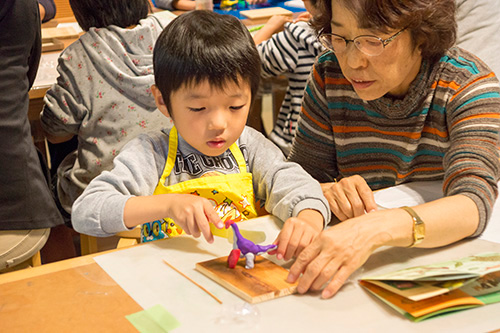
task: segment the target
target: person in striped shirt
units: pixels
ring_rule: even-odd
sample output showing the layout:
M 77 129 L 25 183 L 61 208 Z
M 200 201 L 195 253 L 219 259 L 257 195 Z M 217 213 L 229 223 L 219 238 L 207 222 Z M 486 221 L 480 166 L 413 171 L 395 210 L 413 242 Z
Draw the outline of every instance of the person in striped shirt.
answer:
M 303 273 L 298 286 L 299 293 L 323 288 L 322 297 L 327 298 L 335 294 L 351 274 L 366 261 L 373 251 L 382 246 L 415 246 L 427 248 L 440 247 L 468 237 L 478 236 L 485 228 L 498 192 L 497 185 L 500 173 L 499 151 L 500 107 L 500 93 L 499 82 L 490 68 L 476 56 L 454 45 L 456 33 L 455 0 L 410 0 L 406 1 L 376 0 L 321 0 L 322 14 L 315 20 L 320 39 L 328 49 L 317 58 L 306 88 L 296 135 L 289 159 L 300 164 L 321 183 L 333 213 L 341 222 L 326 230 L 303 250 L 290 270 L 288 281 L 293 282 Z M 378 210 L 371 191 L 409 181 L 443 180 L 443 198 L 411 208 Z
M 269 137 L 287 156 L 290 151 L 300 111 L 303 94 L 310 71 L 314 62 L 315 57 L 319 55 L 324 48 L 317 39 L 316 34 L 309 24 L 308 20 L 316 11 L 316 0 L 303 0 L 307 12 L 292 23 L 290 17 L 275 15 L 266 24 L 254 37 L 262 64 L 262 78 L 269 78 L 284 75 L 288 78 L 288 86 L 274 127 Z

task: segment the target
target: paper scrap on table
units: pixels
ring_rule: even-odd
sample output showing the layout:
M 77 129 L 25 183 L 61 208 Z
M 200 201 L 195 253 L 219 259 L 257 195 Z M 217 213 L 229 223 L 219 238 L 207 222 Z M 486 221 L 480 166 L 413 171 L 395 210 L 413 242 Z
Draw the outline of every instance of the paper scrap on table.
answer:
M 127 319 L 133 324 L 135 328 L 141 332 L 156 333 L 163 333 L 168 332 L 181 325 L 180 324 L 177 319 L 165 309 L 162 305 L 158 304 L 148 309 L 126 316 Z

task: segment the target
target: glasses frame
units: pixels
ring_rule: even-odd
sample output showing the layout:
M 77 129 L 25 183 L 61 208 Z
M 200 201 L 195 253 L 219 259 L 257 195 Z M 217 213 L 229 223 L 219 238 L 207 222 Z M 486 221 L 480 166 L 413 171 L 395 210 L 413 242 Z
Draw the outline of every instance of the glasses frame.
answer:
M 371 35 L 360 35 L 352 39 L 348 39 L 342 36 L 336 34 L 330 33 L 325 33 L 323 32 L 319 34 L 318 39 L 323 46 L 329 50 L 335 53 L 344 53 L 350 41 L 353 43 L 359 51 L 366 55 L 371 56 L 377 56 L 383 53 L 385 47 L 401 34 L 406 28 L 402 29 L 386 39 L 383 39 L 377 36 Z M 367 37 L 374 38 L 380 41 L 383 47 L 381 52 L 377 54 L 369 54 L 364 51 L 357 46 L 359 45 L 354 42 L 360 37 Z M 341 51 L 335 51 L 332 46 L 327 43 L 324 39 L 329 36 L 334 36 L 343 39 L 345 43 L 345 49 Z

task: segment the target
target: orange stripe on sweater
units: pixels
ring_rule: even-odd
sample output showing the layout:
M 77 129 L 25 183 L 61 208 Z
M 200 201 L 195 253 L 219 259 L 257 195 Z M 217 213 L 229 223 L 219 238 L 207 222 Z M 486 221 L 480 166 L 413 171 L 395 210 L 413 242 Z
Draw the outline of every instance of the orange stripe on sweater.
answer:
M 314 66 L 313 67 L 313 75 L 316 82 L 321 88 L 323 90 L 324 90 L 325 84 L 322 79 L 321 77 Z
M 439 131 L 438 129 L 426 126 L 423 128 L 423 132 L 425 132 L 439 136 L 443 138 L 449 137 L 448 136 L 448 132 L 444 131 Z
M 483 114 L 466 117 L 462 119 L 456 121 L 451 125 L 453 126 L 461 122 L 474 119 L 487 118 L 500 119 L 500 114 L 494 113 L 487 113 Z
M 314 123 L 321 128 L 325 130 L 331 131 L 331 127 L 320 122 L 309 115 L 306 111 L 304 107 L 302 107 L 301 110 L 302 114 L 304 115 L 310 120 Z
M 408 132 L 402 132 L 384 131 L 378 130 L 370 127 L 364 126 L 348 126 L 350 127 L 342 126 L 333 126 L 334 132 L 346 133 L 359 132 L 373 132 L 387 135 L 407 137 L 407 138 L 416 139 L 420 138 L 420 133 Z
M 450 102 L 457 96 L 465 89 L 471 85 L 481 80 L 493 77 L 496 75 L 492 72 L 490 72 L 490 73 L 484 76 L 480 77 L 466 85 L 459 90 L 451 97 Z

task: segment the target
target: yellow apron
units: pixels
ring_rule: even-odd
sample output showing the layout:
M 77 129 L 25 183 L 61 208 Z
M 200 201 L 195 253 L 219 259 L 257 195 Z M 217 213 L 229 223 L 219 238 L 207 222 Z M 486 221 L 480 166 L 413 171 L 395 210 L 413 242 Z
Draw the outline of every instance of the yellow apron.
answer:
M 255 204 L 253 189 L 252 174 L 247 172 L 246 165 L 243 155 L 236 143 L 232 144 L 229 149 L 236 160 L 239 167 L 240 173 L 230 174 L 226 175 L 218 172 L 210 172 L 204 175 L 200 178 L 193 179 L 165 187 L 165 182 L 174 167 L 176 159 L 178 142 L 177 130 L 174 125 L 170 132 L 169 139 L 169 149 L 166 163 L 161 177 L 153 194 L 167 194 L 172 193 L 197 195 L 208 199 L 211 203 L 223 222 L 228 219 L 232 219 L 236 222 L 256 217 L 258 215 Z M 163 219 L 143 224 L 141 230 L 141 241 L 146 242 L 160 239 L 174 237 L 185 233 L 171 218 L 167 217 Z M 228 237 L 228 229 L 216 229 L 211 223 L 210 226 L 213 234 L 222 237 Z

